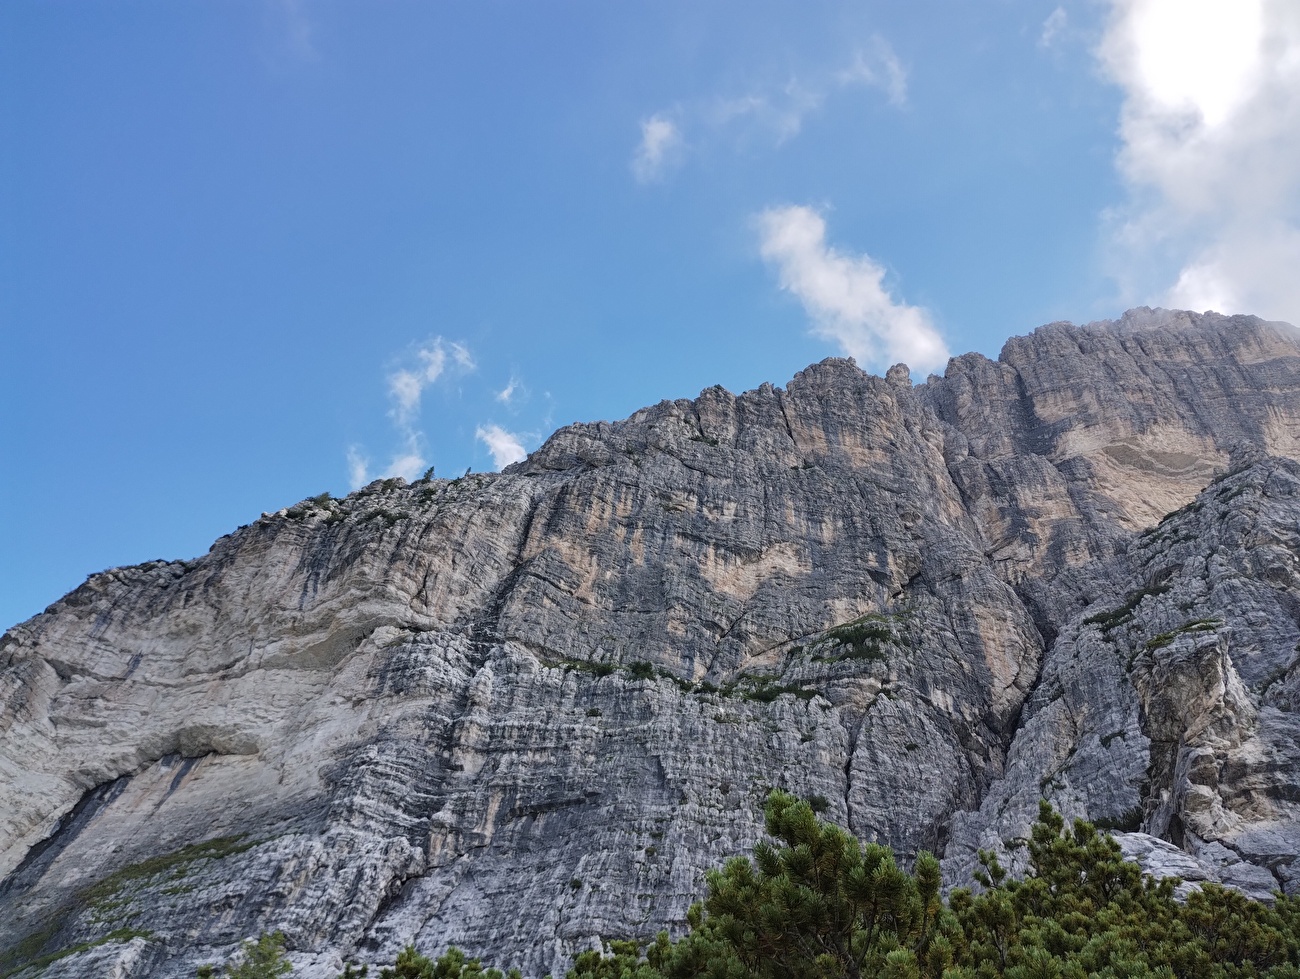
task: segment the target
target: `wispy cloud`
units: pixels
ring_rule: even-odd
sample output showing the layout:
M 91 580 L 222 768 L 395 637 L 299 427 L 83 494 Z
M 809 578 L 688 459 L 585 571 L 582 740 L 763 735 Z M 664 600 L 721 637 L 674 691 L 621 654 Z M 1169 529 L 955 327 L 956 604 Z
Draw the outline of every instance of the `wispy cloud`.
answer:
M 316 28 L 309 14 L 307 0 L 263 0 L 262 11 L 265 35 L 264 55 L 269 65 L 278 68 L 295 68 L 307 63 L 318 61 L 320 56 L 316 43 Z
M 477 366 L 476 362 L 468 349 L 464 344 L 457 342 L 451 342 L 449 345 L 454 362 L 463 370 L 467 372 L 475 370 Z
M 1150 298 L 1173 305 L 1257 313 L 1271 318 L 1300 319 L 1300 161 L 1300 4 L 1285 0 L 1110 0 L 1109 20 L 1096 53 L 1105 71 L 1123 90 L 1117 165 L 1131 192 L 1128 202 L 1108 215 L 1118 254 L 1116 274 L 1127 299 Z
M 425 434 L 418 424 L 424 392 L 446 375 L 449 370 L 461 375 L 476 370 L 476 363 L 470 351 L 464 344 L 436 337 L 419 346 L 408 356 L 406 364 L 389 373 L 386 379 L 390 406 L 389 415 L 397 431 L 399 446 L 381 475 L 414 479 L 427 468 Z M 370 478 L 371 468 L 370 460 L 359 446 L 351 446 L 347 451 L 349 480 L 353 489 L 359 488 Z
M 399 426 L 409 426 L 412 420 L 418 413 L 423 392 L 441 377 L 447 365 L 447 352 L 442 338 L 437 338 L 416 350 L 415 357 L 417 363 L 415 367 L 399 369 L 387 377 L 391 406 L 390 413 Z
M 1067 11 L 1058 5 L 1044 21 L 1038 42 L 1040 47 L 1051 48 L 1060 40 L 1068 28 L 1069 20 Z
M 369 483 L 369 460 L 362 453 L 358 446 L 350 446 L 347 451 L 347 461 L 349 476 L 349 482 L 351 489 L 356 490 Z
M 860 84 L 883 89 L 887 94 L 891 103 L 901 107 L 907 103 L 907 77 L 905 69 L 889 43 L 879 35 L 873 35 L 867 47 L 856 52 L 853 62 L 848 68 L 840 72 L 837 77 L 842 85 Z
M 890 103 L 901 108 L 907 101 L 907 71 L 887 40 L 875 33 L 857 49 L 849 63 L 838 70 L 818 70 L 789 76 L 779 83 L 757 86 L 738 94 L 700 98 L 656 113 L 641 122 L 641 137 L 631 161 L 632 173 L 641 184 L 660 180 L 685 160 L 687 131 L 706 139 L 728 135 L 741 141 L 756 137 L 780 145 L 800 134 L 808 117 L 822 109 L 832 94 L 849 89 L 867 87 L 884 91 Z
M 503 404 L 510 405 L 517 391 L 519 391 L 521 386 L 518 378 L 512 375 L 506 387 L 495 394 L 495 399 Z
M 660 179 L 668 169 L 675 165 L 680 159 L 683 143 L 682 135 L 676 123 L 664 113 L 658 113 L 641 122 L 641 139 L 631 164 L 633 174 L 639 183 L 650 183 Z
M 518 434 L 510 432 L 495 424 L 480 425 L 476 431 L 476 438 L 484 443 L 492 456 L 496 468 L 501 469 L 526 458 L 527 453 Z
M 825 219 L 816 211 L 806 206 L 786 206 L 768 209 L 757 217 L 762 257 L 776 268 L 781 287 L 799 298 L 810 318 L 816 335 L 834 341 L 847 354 L 864 363 L 882 366 L 901 361 L 918 370 L 937 368 L 947 362 L 948 350 L 926 310 L 897 301 L 884 285 L 885 269 L 867 254 L 847 255 L 827 245 Z
M 746 125 L 763 134 L 779 146 L 799 134 L 807 117 L 821 107 L 825 100 L 825 91 L 807 87 L 798 78 L 793 78 L 780 88 L 761 93 L 755 92 L 733 98 L 717 99 L 699 116 L 702 126 L 716 130 Z

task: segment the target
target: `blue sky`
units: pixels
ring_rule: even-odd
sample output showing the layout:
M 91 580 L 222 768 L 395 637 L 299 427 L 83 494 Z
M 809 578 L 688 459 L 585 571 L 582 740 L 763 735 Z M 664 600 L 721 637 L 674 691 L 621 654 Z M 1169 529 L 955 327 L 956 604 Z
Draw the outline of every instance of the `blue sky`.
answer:
M 0 441 L 0 627 L 22 620 L 106 566 L 201 555 L 216 536 L 298 499 L 387 474 L 495 469 L 572 420 L 609 419 L 719 383 L 735 391 L 786 379 L 812 361 L 849 352 L 872 371 L 906 359 L 918 381 L 956 352 L 996 353 L 1005 338 L 1058 318 L 1087 322 L 1147 301 L 1300 320 L 1300 6 L 1286 0 L 937 0 L 927 3 L 586 3 L 96 2 L 9 0 L 0 7 Z

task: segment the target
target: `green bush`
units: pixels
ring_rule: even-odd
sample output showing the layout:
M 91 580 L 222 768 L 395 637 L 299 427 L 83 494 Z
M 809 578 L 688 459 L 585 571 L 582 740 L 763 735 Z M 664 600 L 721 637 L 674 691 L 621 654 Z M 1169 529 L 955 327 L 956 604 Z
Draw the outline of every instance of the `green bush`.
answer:
M 217 973 L 212 965 L 200 966 L 197 971 L 197 979 L 212 979 L 218 975 L 230 979 L 277 979 L 292 972 L 292 965 L 284 954 L 285 937 L 280 931 L 268 934 L 263 932 L 256 941 L 248 940 L 243 943 L 234 963 L 227 963 L 222 972 Z
M 470 959 L 459 949 L 452 947 L 435 961 L 419 953 L 414 946 L 408 945 L 399 955 L 393 967 L 381 969 L 380 979 L 521 979 L 520 971 L 512 969 L 508 974 L 494 968 L 484 968 L 479 959 Z
M 643 661 L 637 661 L 629 665 L 627 669 L 632 678 L 638 680 L 645 680 L 652 679 L 655 674 L 654 667 L 650 663 Z

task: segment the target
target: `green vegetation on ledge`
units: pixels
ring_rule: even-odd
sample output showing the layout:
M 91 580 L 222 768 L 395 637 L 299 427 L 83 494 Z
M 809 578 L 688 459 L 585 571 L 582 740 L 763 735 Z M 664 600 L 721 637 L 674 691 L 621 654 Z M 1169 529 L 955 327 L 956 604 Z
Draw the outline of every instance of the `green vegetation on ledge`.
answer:
M 42 955 L 35 955 L 39 948 L 57 929 L 50 929 L 20 943 L 0 957 L 0 976 L 6 977 L 26 973 L 37 975 L 48 966 L 62 959 L 106 944 L 127 943 L 136 938 L 153 939 L 151 932 L 121 927 L 93 941 L 84 942 Z
M 78 899 L 84 903 L 93 905 L 105 903 L 128 884 L 168 873 L 174 878 L 183 877 L 187 871 L 187 865 L 195 861 L 219 859 L 246 851 L 257 845 L 257 841 L 249 841 L 243 835 L 217 838 L 190 845 L 172 853 L 150 858 L 122 869 L 79 892 Z

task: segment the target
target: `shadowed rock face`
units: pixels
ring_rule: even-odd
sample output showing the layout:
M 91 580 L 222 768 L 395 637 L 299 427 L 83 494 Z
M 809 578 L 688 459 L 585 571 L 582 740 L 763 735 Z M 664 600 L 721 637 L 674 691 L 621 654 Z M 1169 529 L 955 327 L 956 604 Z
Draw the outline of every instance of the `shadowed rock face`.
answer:
M 916 388 L 899 368 L 883 379 L 830 359 L 775 388 L 662 403 L 615 424 L 571 425 L 506 473 L 445 481 L 376 483 L 344 500 L 306 501 L 220 539 L 205 558 L 106 571 L 0 640 L 0 948 L 25 939 L 28 956 L 115 937 L 50 965 L 45 975 L 185 976 L 264 928 L 285 931 L 302 976 L 334 976 L 344 957 L 383 962 L 410 940 L 433 952 L 452 942 L 539 976 L 598 939 L 679 927 L 708 867 L 757 841 L 761 800 L 773 785 L 810 797 L 862 838 L 941 852 L 950 882 L 966 882 L 977 850 L 1025 835 L 1040 798 L 1119 830 L 1124 847 L 1156 871 L 1227 882 L 1257 895 L 1300 885 L 1300 333 L 1252 318 L 1140 310 L 1086 328 L 1057 323 L 1008 342 L 997 363 L 971 353 Z

